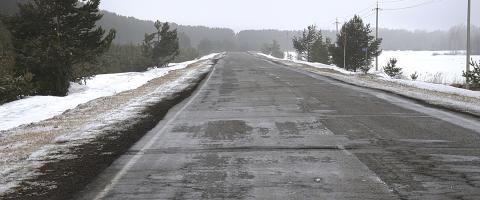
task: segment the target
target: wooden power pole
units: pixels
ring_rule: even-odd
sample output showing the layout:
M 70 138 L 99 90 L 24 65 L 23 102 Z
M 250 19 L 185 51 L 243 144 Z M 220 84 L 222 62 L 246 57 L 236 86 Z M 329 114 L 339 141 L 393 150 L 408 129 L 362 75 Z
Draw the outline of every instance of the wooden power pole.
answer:
M 378 17 L 379 9 L 378 2 L 377 0 L 376 9 L 375 7 L 376 13 L 376 40 L 378 40 Z M 375 70 L 378 71 L 378 55 L 376 55 L 375 62 Z
M 467 40 L 466 59 L 466 72 L 467 74 L 470 70 L 470 65 L 471 47 L 470 41 L 471 21 L 471 0 L 468 0 L 468 4 L 467 19 Z M 469 89 L 469 80 L 467 76 L 466 79 L 466 89 Z

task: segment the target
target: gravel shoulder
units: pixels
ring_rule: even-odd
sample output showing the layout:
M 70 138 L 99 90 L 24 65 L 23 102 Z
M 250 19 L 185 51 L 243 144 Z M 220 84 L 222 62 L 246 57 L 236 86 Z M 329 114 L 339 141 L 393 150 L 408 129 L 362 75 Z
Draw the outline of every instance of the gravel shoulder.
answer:
M 67 199 L 76 191 L 81 189 L 94 177 L 110 164 L 163 118 L 169 109 L 190 95 L 210 71 L 212 67 L 221 56 L 217 56 L 212 59 L 202 60 L 192 64 L 183 69 L 175 70 L 164 76 L 152 80 L 137 89 L 126 91 L 113 96 L 99 98 L 80 105 L 53 118 L 36 123 L 22 126 L 9 130 L 0 132 L 0 199 Z

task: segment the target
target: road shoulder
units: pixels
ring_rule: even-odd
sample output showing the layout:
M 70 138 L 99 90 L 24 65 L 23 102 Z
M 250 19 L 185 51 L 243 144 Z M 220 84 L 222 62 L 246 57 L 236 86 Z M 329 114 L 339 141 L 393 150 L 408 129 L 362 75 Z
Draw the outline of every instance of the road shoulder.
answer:
M 117 157 L 121 155 L 134 143 L 157 124 L 165 115 L 169 109 L 190 95 L 207 75 L 220 56 L 213 59 L 204 60 L 194 63 L 183 69 L 172 71 L 167 75 L 150 81 L 146 84 L 136 89 L 123 92 L 113 96 L 105 97 L 90 101 L 51 119 L 18 128 L 3 138 L 1 144 L 2 161 L 0 165 L 2 176 L 1 182 L 4 186 L 0 192 L 0 198 L 5 199 L 68 199 L 76 191 L 81 189 L 94 177 L 113 162 Z

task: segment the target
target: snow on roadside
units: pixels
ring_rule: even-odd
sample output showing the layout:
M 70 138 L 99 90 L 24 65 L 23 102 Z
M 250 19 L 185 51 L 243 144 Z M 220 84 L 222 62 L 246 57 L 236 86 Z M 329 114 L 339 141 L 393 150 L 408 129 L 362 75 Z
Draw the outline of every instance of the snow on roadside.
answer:
M 403 50 L 399 51 L 395 50 L 384 50 L 379 57 L 379 63 L 380 67 L 386 65 L 390 58 L 397 58 L 397 66 L 401 66 L 404 75 L 408 76 L 416 72 L 419 76 L 417 80 L 427 82 L 441 83 L 445 84 L 458 83 L 463 83 L 464 79 L 462 73 L 465 69 L 466 59 L 463 51 L 458 55 L 452 55 L 450 51 L 419 51 Z M 290 54 L 291 61 L 297 61 L 297 53 L 294 51 L 287 51 L 285 54 L 285 59 L 288 59 Z M 472 55 L 473 61 L 480 60 L 480 55 Z
M 280 60 L 291 61 L 296 63 L 308 65 L 318 68 L 335 70 L 336 71 L 345 74 L 361 74 L 358 72 L 352 72 L 338 67 L 333 65 L 329 65 L 320 63 L 315 63 L 303 61 L 295 59 L 291 60 L 285 59 L 281 59 L 274 57 L 273 56 L 261 53 L 259 53 L 257 54 L 271 59 Z
M 422 89 L 445 93 L 452 94 L 469 97 L 478 98 L 480 99 L 480 91 L 476 91 L 468 90 L 451 86 L 447 85 L 431 83 L 424 82 L 420 81 L 406 80 L 402 79 L 382 78 L 383 80 L 396 83 L 407 86 L 410 86 Z
M 119 94 L 99 98 L 80 105 L 62 114 L 40 122 L 0 132 L 0 155 L 0 197 L 25 180 L 29 180 L 40 174 L 38 169 L 46 163 L 76 158 L 69 150 L 84 144 L 89 144 L 101 136 L 116 130 L 121 130 L 136 123 L 142 116 L 143 111 L 150 106 L 169 98 L 174 94 L 184 90 L 192 85 L 203 74 L 208 72 L 213 64 L 208 60 L 220 54 L 212 54 L 197 60 L 175 65 L 177 70 L 172 71 L 165 76 L 157 73 L 161 77 L 153 78 L 148 82 L 134 89 L 125 91 Z M 45 187 L 58 187 L 55 182 L 37 184 L 46 184 Z
M 342 81 L 361 86 L 384 90 L 421 100 L 436 105 L 445 107 L 456 110 L 463 111 L 480 116 L 480 91 L 473 91 L 441 84 L 430 83 L 418 81 L 391 78 L 383 72 L 379 72 L 372 70 L 369 71 L 370 76 L 365 76 L 360 73 L 349 72 L 335 66 L 318 63 L 313 63 L 302 61 L 276 58 L 265 54 L 258 53 L 258 55 L 282 62 L 284 64 L 294 67 L 300 67 L 312 72 L 328 76 Z M 325 71 L 321 71 L 325 69 L 332 70 L 338 73 L 332 73 Z M 308 67 L 312 67 L 314 69 L 308 69 Z
M 419 75 L 418 80 L 429 82 L 442 83 L 448 84 L 455 83 L 464 83 L 464 77 L 462 76 L 466 63 L 465 55 L 449 55 L 453 52 L 449 51 L 385 51 L 385 49 L 379 57 L 379 64 L 383 66 L 388 62 L 390 58 L 397 58 L 397 66 L 400 66 L 405 75 L 409 76 L 415 72 Z M 472 59 L 475 61 L 480 60 L 480 55 L 472 55 Z
M 138 88 L 151 80 L 165 75 L 172 70 L 181 69 L 199 60 L 209 59 L 218 54 L 210 54 L 199 59 L 180 63 L 173 63 L 164 68 L 152 68 L 144 72 L 133 72 L 109 74 L 100 74 L 87 81 L 87 85 L 81 85 L 76 83 L 72 83 L 68 95 L 64 97 L 48 96 L 34 96 L 7 103 L 0 106 L 0 130 L 7 130 L 22 125 L 36 122 L 51 118 L 62 113 L 67 110 L 74 108 L 78 105 L 101 97 L 110 96 L 125 91 Z
M 429 90 L 451 94 L 464 96 L 476 98 L 480 98 L 480 91 L 473 91 L 464 89 L 442 84 L 430 83 L 426 82 L 391 78 L 382 71 L 376 71 L 372 68 L 368 73 L 374 75 L 383 80 L 400 84 L 407 86 L 410 86 L 422 89 Z M 321 69 L 330 69 L 347 75 L 364 74 L 361 72 L 354 72 L 348 71 L 334 65 L 330 65 L 319 63 L 315 63 L 303 61 L 295 60 L 281 59 L 268 55 L 261 53 L 257 54 L 271 59 L 289 61 L 300 64 L 304 64 Z

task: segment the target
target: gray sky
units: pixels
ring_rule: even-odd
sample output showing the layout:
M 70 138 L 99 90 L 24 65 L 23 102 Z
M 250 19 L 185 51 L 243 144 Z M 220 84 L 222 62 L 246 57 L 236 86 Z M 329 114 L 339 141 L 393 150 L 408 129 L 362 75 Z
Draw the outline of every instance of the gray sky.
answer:
M 315 24 L 323 29 L 335 29 L 334 21 L 337 16 L 343 22 L 358 12 L 368 22 L 374 26 L 375 18 L 373 10 L 376 0 L 291 0 L 287 1 L 281 0 L 102 0 L 100 8 L 123 15 L 135 17 L 141 19 L 168 21 L 186 25 L 203 25 L 213 27 L 224 27 L 231 28 L 237 31 L 248 29 L 267 29 L 300 30 L 311 24 Z M 467 0 L 380 0 L 380 7 L 386 9 L 380 12 L 380 27 L 393 28 L 432 30 L 447 29 L 451 26 L 466 23 L 466 10 Z M 472 23 L 480 25 L 480 0 L 472 0 Z M 399 8 L 399 10 L 388 10 Z M 401 8 L 414 7 L 406 9 Z

